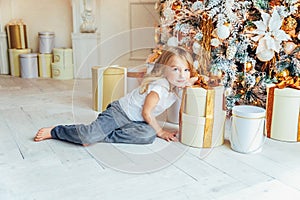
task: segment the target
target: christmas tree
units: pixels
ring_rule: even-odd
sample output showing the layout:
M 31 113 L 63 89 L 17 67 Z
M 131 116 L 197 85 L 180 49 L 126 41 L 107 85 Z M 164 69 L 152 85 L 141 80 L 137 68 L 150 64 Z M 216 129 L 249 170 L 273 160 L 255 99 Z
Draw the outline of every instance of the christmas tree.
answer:
M 265 107 L 266 97 L 266 85 L 269 83 L 280 83 L 283 85 L 290 81 L 295 85 L 299 84 L 300 66 L 300 49 L 299 45 L 300 37 L 300 13 L 298 8 L 300 4 L 299 0 L 249 0 L 245 1 L 229 0 L 161 0 L 156 3 L 156 8 L 160 14 L 161 22 L 157 28 L 155 37 L 157 44 L 157 49 L 154 50 L 154 55 L 150 61 L 155 59 L 160 50 L 167 46 L 182 46 L 191 52 L 194 57 L 194 65 L 197 69 L 199 74 L 207 76 L 212 80 L 219 80 L 225 87 L 226 103 L 229 111 L 234 105 L 243 104 L 250 104 Z

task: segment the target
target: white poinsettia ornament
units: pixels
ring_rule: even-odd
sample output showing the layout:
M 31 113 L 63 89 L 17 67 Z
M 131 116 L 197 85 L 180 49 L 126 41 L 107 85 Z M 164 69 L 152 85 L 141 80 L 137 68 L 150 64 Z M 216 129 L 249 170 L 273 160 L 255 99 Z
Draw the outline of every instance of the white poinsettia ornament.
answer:
M 282 20 L 278 13 L 276 9 L 272 12 L 272 16 L 271 17 L 268 13 L 262 12 L 261 17 L 262 15 L 262 20 L 253 22 L 256 26 L 258 28 L 250 33 L 253 33 L 258 35 L 256 36 L 251 38 L 252 40 L 257 42 L 258 40 L 258 45 L 256 50 L 256 54 L 258 58 L 262 61 L 268 61 L 272 59 L 274 55 L 274 51 L 278 53 L 281 47 L 281 42 L 283 41 L 287 41 L 291 39 L 290 36 L 280 29 L 282 24 Z

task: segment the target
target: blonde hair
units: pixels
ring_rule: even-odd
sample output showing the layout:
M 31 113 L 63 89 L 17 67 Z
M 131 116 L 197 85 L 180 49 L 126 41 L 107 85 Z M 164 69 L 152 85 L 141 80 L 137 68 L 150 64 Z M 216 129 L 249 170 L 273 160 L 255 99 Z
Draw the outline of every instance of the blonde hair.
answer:
M 164 71 L 167 64 L 170 60 L 172 58 L 175 56 L 178 57 L 187 62 L 190 71 L 191 77 L 195 76 L 196 75 L 196 71 L 193 66 L 193 59 L 189 52 L 185 49 L 181 47 L 170 47 L 165 50 L 164 49 L 161 55 L 160 55 L 156 61 L 152 70 L 149 74 L 146 74 L 141 84 L 140 91 L 141 94 L 145 93 L 147 90 L 150 83 L 156 80 L 160 79 L 164 77 Z

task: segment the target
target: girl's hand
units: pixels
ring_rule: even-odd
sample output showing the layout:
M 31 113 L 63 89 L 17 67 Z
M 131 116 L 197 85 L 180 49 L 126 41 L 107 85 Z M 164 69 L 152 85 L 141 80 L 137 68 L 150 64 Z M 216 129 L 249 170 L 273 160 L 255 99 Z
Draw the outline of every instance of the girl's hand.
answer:
M 178 140 L 176 136 L 177 132 L 171 132 L 161 129 L 157 134 L 157 136 L 163 139 L 164 139 L 169 142 L 171 141 L 176 142 L 178 142 Z
M 180 88 L 183 88 L 188 87 L 194 85 L 194 84 L 198 79 L 198 77 L 191 77 L 193 78 L 188 78 L 190 79 L 186 80 L 182 87 L 178 87 Z
M 198 79 L 198 77 L 192 77 L 187 81 L 186 86 L 190 86 L 194 85 L 194 84 Z

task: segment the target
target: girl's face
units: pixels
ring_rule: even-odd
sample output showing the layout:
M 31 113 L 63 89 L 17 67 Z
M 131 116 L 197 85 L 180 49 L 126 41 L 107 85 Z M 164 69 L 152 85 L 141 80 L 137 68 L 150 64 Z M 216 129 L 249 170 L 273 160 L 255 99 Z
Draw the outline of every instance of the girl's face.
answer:
M 187 62 L 179 57 L 175 56 L 174 56 L 168 61 L 164 74 L 167 80 L 170 82 L 171 86 L 176 87 L 181 87 L 179 88 L 185 87 L 187 83 L 190 78 L 190 70 Z

